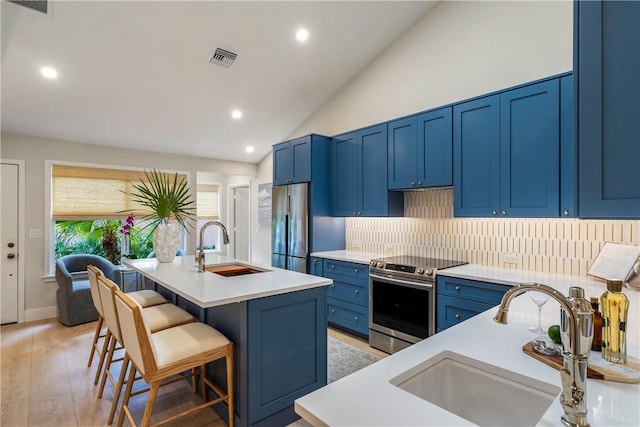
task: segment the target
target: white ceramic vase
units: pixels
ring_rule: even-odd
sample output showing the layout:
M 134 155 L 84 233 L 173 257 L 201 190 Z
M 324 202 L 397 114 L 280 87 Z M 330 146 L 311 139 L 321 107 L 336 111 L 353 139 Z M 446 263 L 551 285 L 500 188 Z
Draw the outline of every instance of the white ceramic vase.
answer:
M 177 225 L 169 223 L 171 224 L 159 224 L 154 231 L 153 238 L 153 245 L 156 256 L 159 262 L 167 263 L 173 261 L 180 246 L 181 230 Z

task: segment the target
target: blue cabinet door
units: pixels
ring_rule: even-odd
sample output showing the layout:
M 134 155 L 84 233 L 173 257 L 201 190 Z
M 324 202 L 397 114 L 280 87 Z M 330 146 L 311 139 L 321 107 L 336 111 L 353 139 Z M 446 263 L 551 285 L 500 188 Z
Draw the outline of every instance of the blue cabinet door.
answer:
M 273 185 L 285 185 L 289 183 L 288 181 L 291 177 L 291 172 L 292 168 L 289 142 L 283 142 L 273 146 Z
M 640 1 L 583 1 L 574 3 L 576 10 L 576 21 L 574 38 L 577 67 L 577 103 L 579 162 L 579 216 L 585 218 L 640 218 L 640 102 Z
M 574 137 L 574 117 L 573 113 L 574 109 L 574 80 L 572 75 L 560 78 L 560 217 L 577 217 L 578 213 L 577 188 L 577 152 L 577 141 Z
M 557 217 L 559 213 L 559 182 L 560 156 L 559 136 L 560 132 L 559 115 L 559 79 L 553 79 L 548 81 L 505 92 L 500 95 L 501 106 L 500 119 L 501 126 L 500 147 L 501 152 L 500 199 L 500 215 L 519 217 Z
M 299 138 L 290 142 L 292 177 L 292 183 L 311 182 L 311 139 L 310 135 L 305 137 Z
M 389 215 L 389 193 L 387 185 L 387 126 L 384 124 L 375 126 L 358 131 L 358 141 L 362 161 L 361 164 L 361 206 L 358 215 L 367 216 L 385 216 Z
M 499 95 L 491 96 L 455 105 L 453 109 L 454 126 L 453 131 L 454 155 L 454 211 L 456 216 L 463 217 L 482 217 L 496 215 L 499 209 L 500 167 L 500 100 Z
M 452 111 L 451 106 L 418 115 L 417 120 L 417 176 L 416 187 L 436 187 L 453 185 L 453 177 L 452 168 L 453 164 L 452 131 Z
M 356 132 L 352 132 L 334 137 L 331 143 L 332 190 L 332 211 L 334 216 L 355 216 L 361 207 L 362 167 L 361 163 L 362 159 Z
M 388 189 L 401 189 L 412 188 L 416 186 L 418 170 L 418 159 L 417 155 L 418 150 L 417 137 L 417 118 L 414 116 L 407 118 L 398 120 L 388 123 Z
M 323 277 L 323 259 L 321 258 L 315 257 L 311 257 L 310 261 L 309 274 L 317 276 Z

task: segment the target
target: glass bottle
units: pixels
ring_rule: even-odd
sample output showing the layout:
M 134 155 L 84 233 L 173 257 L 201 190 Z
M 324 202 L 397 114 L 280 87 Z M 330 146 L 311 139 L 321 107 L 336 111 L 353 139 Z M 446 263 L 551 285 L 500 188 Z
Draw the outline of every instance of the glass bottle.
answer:
M 627 359 L 626 350 L 626 324 L 629 302 L 628 298 L 621 292 L 623 282 L 620 280 L 606 280 L 607 290 L 601 297 L 602 321 L 603 326 L 602 333 L 602 356 L 605 360 L 616 363 L 625 364 Z
M 591 350 L 596 351 L 601 351 L 602 335 L 602 319 L 601 314 L 599 311 L 599 297 L 591 297 L 590 300 L 591 305 L 594 312 L 593 317 L 593 338 Z

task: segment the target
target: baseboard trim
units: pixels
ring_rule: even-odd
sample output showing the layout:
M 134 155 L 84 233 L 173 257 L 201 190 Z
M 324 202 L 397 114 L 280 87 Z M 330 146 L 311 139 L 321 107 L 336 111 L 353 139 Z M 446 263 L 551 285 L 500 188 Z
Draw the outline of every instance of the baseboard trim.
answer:
M 46 319 L 55 318 L 57 317 L 57 306 L 48 307 L 28 310 L 24 310 L 24 321 L 26 322 Z

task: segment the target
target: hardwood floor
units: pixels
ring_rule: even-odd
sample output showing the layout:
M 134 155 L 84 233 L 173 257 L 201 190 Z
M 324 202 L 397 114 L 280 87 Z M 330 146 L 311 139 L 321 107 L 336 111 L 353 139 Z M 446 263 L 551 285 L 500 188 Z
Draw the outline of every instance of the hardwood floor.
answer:
M 113 389 L 107 383 L 102 399 L 97 398 L 98 386 L 93 385 L 97 362 L 95 357 L 91 367 L 86 367 L 96 322 L 67 328 L 54 319 L 0 326 L 0 402 L 1 406 L 0 425 L 4 427 L 51 426 L 72 427 L 105 426 L 113 395 Z M 199 400 L 184 381 L 162 388 L 156 404 L 152 422 L 198 404 Z M 175 426 L 202 426 L 221 427 L 226 425 L 212 410 L 204 410 L 168 425 Z M 369 347 L 365 341 L 331 328 L 328 335 L 383 358 L 388 355 Z M 132 398 L 135 420 L 141 421 L 147 394 Z

